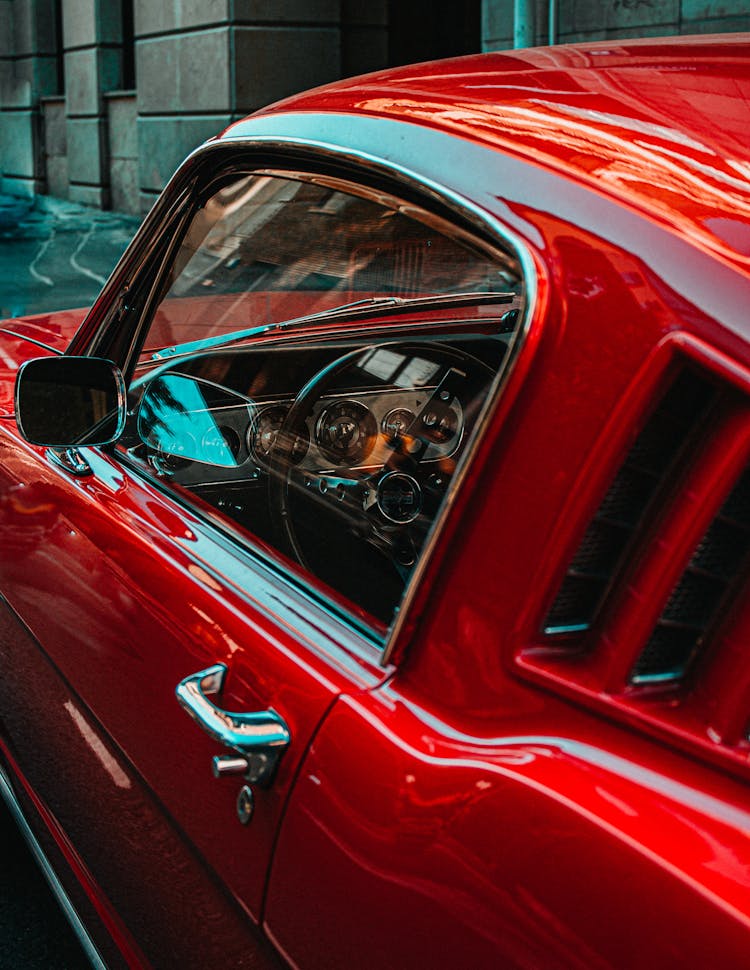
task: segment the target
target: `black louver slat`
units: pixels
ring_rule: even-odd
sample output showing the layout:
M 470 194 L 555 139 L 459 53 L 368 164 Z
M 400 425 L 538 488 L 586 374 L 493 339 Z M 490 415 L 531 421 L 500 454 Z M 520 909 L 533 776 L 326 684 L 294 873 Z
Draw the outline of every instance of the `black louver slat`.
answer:
M 678 460 L 693 432 L 704 420 L 717 394 L 716 386 L 693 371 L 685 370 L 677 377 L 647 421 L 628 453 L 613 482 L 593 517 L 575 554 L 544 624 L 544 633 L 548 636 L 570 636 L 583 633 L 590 628 L 602 605 L 611 582 L 624 564 L 629 546 L 643 525 L 655 496 L 668 487 L 676 472 Z
M 711 631 L 725 611 L 727 593 L 750 550 L 750 467 L 743 473 L 701 540 L 679 582 L 674 589 L 656 625 L 651 637 L 631 673 L 631 684 L 671 682 L 682 678 Z

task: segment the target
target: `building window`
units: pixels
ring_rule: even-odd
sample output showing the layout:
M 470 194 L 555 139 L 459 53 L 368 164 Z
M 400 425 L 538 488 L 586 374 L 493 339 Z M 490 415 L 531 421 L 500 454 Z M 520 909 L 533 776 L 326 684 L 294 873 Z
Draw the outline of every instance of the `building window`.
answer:
M 135 49 L 134 26 L 133 0 L 122 0 L 121 8 L 122 52 L 122 90 L 135 90 Z

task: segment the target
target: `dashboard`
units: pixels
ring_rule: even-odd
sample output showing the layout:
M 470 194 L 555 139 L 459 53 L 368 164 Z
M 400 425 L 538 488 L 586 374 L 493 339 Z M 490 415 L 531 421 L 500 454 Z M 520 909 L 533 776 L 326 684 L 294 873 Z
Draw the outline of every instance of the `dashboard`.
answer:
M 465 430 L 464 409 L 456 399 L 446 407 L 423 410 L 436 390 L 435 384 L 419 388 L 380 390 L 352 389 L 324 396 L 317 400 L 296 436 L 290 460 L 301 469 L 320 471 L 345 468 L 360 471 L 383 466 L 390 453 L 418 433 L 428 440 L 422 462 L 446 462 L 458 453 Z M 294 401 L 287 398 L 272 398 L 220 404 L 195 410 L 190 415 L 192 428 L 174 437 L 155 433 L 143 419 L 139 425 L 140 438 L 149 449 L 149 461 L 158 473 L 186 486 L 258 481 L 267 473 L 277 437 Z M 200 390 L 216 390 L 203 382 Z

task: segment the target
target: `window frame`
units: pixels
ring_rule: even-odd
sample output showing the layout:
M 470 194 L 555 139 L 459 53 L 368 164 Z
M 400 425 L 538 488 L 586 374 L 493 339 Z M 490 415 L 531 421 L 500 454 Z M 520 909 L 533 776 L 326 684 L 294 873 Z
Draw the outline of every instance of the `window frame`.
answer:
M 356 632 L 381 649 L 381 665 L 389 666 L 396 642 L 401 639 L 413 600 L 432 559 L 433 551 L 467 471 L 527 337 L 536 306 L 537 278 L 535 262 L 526 244 L 488 212 L 473 204 L 470 200 L 394 164 L 299 138 L 247 138 L 209 143 L 194 152 L 170 182 L 133 244 L 134 258 L 127 251 L 67 352 L 94 354 L 114 346 L 120 327 L 132 334 L 127 349 L 120 346 L 115 356 L 130 386 L 140 351 L 151 324 L 166 274 L 199 205 L 217 183 L 250 174 L 297 176 L 335 186 L 353 186 L 376 199 L 379 192 L 401 201 L 405 207 L 412 203 L 451 228 L 451 234 L 494 258 L 498 252 L 517 261 L 523 296 L 522 315 L 509 348 L 508 358 L 495 377 L 464 452 L 389 625 L 380 624 L 372 615 L 366 620 L 337 599 L 330 598 L 324 588 L 315 588 L 315 577 L 289 568 L 288 560 L 235 526 L 231 520 L 189 503 L 148 469 L 119 450 L 115 458 L 192 514 L 200 516 L 242 552 L 261 559 L 262 564 L 315 599 L 326 612 L 334 612 Z M 117 302 L 117 280 L 130 268 L 128 286 L 147 294 L 134 309 L 137 318 L 112 312 Z M 341 320 L 335 331 L 336 336 L 352 336 L 350 325 Z M 368 337 L 381 330 L 369 324 Z M 289 339 L 300 340 L 301 334 L 289 333 Z M 114 456 L 116 445 L 106 446 Z

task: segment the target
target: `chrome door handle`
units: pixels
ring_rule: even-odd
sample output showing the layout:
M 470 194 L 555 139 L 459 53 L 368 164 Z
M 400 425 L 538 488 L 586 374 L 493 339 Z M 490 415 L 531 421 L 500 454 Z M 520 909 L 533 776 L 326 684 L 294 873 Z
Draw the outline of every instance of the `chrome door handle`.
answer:
M 220 663 L 184 678 L 176 688 L 177 700 L 186 711 L 211 737 L 239 754 L 242 758 L 214 757 L 214 771 L 216 775 L 238 772 L 243 773 L 250 782 L 262 784 L 270 781 L 280 756 L 291 741 L 289 729 L 282 718 L 274 710 L 240 713 L 227 712 L 213 704 L 207 697 L 221 691 L 227 670 L 226 665 Z

